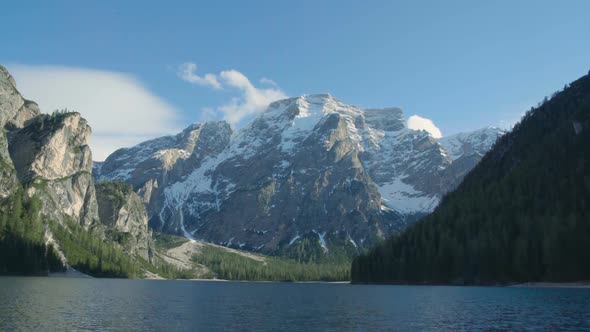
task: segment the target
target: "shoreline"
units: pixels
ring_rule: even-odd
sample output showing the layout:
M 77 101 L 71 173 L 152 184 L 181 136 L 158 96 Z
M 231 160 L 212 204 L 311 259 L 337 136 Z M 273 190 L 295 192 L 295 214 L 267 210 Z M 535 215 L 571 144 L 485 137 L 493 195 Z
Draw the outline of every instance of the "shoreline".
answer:
M 35 277 L 48 278 L 103 279 L 138 280 L 171 281 L 198 282 L 222 282 L 245 283 L 268 283 L 291 284 L 321 284 L 344 285 L 390 286 L 441 286 L 464 287 L 494 287 L 517 288 L 540 288 L 569 289 L 590 289 L 590 281 L 566 282 L 528 282 L 511 284 L 483 285 L 468 285 L 446 284 L 376 284 L 354 283 L 350 281 L 283 281 L 261 280 L 238 280 L 216 279 L 203 279 L 199 278 L 191 279 L 170 279 L 149 277 L 147 278 L 99 278 L 90 276 L 73 269 L 65 272 L 51 273 L 48 275 L 27 276 L 11 275 L 0 275 L 0 277 Z
M 63 272 L 52 272 L 48 273 L 47 277 L 52 278 L 58 277 L 67 278 L 96 278 L 81 272 L 71 267 L 69 267 Z
M 586 288 L 590 289 L 590 282 L 586 281 L 581 282 L 530 282 L 511 285 L 507 286 L 513 288 L 561 288 L 582 289 Z
M 198 278 L 194 279 L 162 279 L 162 280 L 185 281 L 209 282 L 224 282 L 247 283 L 280 283 L 301 284 L 351 284 L 351 281 L 283 281 L 261 280 L 238 280 L 216 279 L 201 279 Z

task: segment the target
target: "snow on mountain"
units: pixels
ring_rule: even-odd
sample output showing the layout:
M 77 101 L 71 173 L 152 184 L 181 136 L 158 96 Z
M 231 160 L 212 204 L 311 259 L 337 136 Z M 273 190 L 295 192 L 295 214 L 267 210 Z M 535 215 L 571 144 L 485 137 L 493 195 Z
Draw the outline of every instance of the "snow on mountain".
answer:
M 370 247 L 377 239 L 405 228 L 405 217 L 432 211 L 446 191 L 452 188 L 479 159 L 460 157 L 474 151 L 483 155 L 498 135 L 489 129 L 436 140 L 428 132 L 408 129 L 400 108 L 366 109 L 344 103 L 328 94 L 319 94 L 281 100 L 273 103 L 247 126 L 232 134 L 226 122 L 207 122 L 191 126 L 178 135 L 156 139 L 113 153 L 96 171 L 97 179 L 130 181 L 147 203 L 151 227 L 225 245 L 239 244 L 241 248 L 271 253 L 293 245 L 306 236 L 320 236 L 321 247 L 326 250 L 333 244 Z M 457 159 L 461 159 L 460 168 L 452 165 Z
M 440 138 L 439 141 L 449 153 L 452 160 L 456 160 L 465 155 L 476 154 L 483 155 L 488 151 L 489 151 L 498 138 L 506 133 L 506 131 L 502 129 L 494 127 L 488 127 L 470 132 L 461 133 Z

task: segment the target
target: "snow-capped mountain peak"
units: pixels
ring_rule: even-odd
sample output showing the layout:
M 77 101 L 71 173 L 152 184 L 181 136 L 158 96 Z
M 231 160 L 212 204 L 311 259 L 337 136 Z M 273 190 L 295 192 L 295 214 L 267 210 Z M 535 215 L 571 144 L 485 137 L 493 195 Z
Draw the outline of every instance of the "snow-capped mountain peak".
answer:
M 322 234 L 322 248 L 333 242 L 368 247 L 377 239 L 405 228 L 406 216 L 429 212 L 437 205 L 440 197 L 456 183 L 479 159 L 473 158 L 462 162 L 459 169 L 453 162 L 465 153 L 468 146 L 481 153 L 491 144 L 492 134 L 487 132 L 458 135 L 439 141 L 426 132 L 408 129 L 402 110 L 398 108 L 366 109 L 344 103 L 328 94 L 313 94 L 273 102 L 247 126 L 233 134 L 226 122 L 210 122 L 193 125 L 178 135 L 156 139 L 114 153 L 100 167 L 99 179 L 113 179 L 131 182 L 147 203 L 152 227 L 225 245 L 239 244 L 241 248 L 273 253 L 291 245 L 306 234 L 314 238 Z

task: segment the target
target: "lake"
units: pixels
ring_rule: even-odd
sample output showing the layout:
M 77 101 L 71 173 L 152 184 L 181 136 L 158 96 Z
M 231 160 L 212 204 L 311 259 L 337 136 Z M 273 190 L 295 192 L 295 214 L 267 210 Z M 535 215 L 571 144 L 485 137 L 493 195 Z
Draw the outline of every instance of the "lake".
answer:
M 340 331 L 344 330 L 373 331 L 457 330 L 462 331 L 485 330 L 590 330 L 590 289 L 505 288 L 499 287 L 391 286 L 370 286 L 362 285 L 175 281 L 100 279 L 1 277 L 0 282 L 0 331 L 29 330 L 90 330 L 147 331 L 152 330 L 181 331 L 240 330 L 269 331 Z

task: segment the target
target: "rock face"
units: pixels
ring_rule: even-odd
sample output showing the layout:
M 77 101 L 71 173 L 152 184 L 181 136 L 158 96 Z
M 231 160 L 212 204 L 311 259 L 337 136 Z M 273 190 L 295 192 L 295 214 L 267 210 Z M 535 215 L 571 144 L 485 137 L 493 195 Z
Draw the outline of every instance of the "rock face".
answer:
M 151 220 L 154 215 L 159 213 L 164 199 L 164 189 L 169 185 L 178 181 L 196 169 L 200 167 L 204 159 L 213 157 L 220 153 L 229 143 L 232 132 L 230 126 L 225 121 L 193 124 L 176 136 L 167 136 L 148 141 L 131 148 L 119 149 L 109 156 L 104 163 L 98 163 L 94 171 L 95 177 L 100 180 L 123 181 L 130 183 L 138 193 L 148 208 L 148 214 Z M 160 222 L 152 225 L 156 229 L 160 230 L 165 229 Z
M 87 227 L 93 225 L 98 221 L 98 212 L 92 175 L 92 159 L 88 141 L 91 131 L 89 126 L 79 113 L 55 113 L 51 115 L 42 114 L 29 121 L 28 125 L 9 134 L 9 151 L 21 183 L 26 186 L 29 196 L 38 195 L 43 203 L 43 214 L 57 221 L 62 221 L 69 217 Z
M 151 232 L 148 227 L 148 219 L 146 210 L 142 201 L 129 184 L 112 182 L 97 183 L 96 187 L 98 206 L 98 210 L 101 223 L 107 227 L 107 235 L 120 244 L 131 254 L 140 256 L 149 261 L 151 260 L 152 255 L 151 251 L 153 246 Z
M 491 149 L 498 138 L 506 133 L 506 131 L 502 129 L 494 127 L 487 127 L 482 129 L 470 132 L 461 133 L 440 138 L 439 141 L 449 153 L 452 160 L 457 160 L 461 158 L 476 155 L 481 157 Z
M 8 197 L 13 194 L 18 186 L 18 180 L 16 175 L 16 171 L 13 164 L 9 154 L 7 137 L 3 129 L 1 134 L 0 132 L 0 199 L 4 199 Z
M 33 102 L 25 100 L 18 91 L 14 80 L 4 67 L 0 66 L 0 124 L 4 128 L 0 143 L 1 174 L 0 185 L 0 198 L 8 197 L 20 184 L 24 186 L 29 196 L 37 195 L 43 203 L 42 213 L 47 217 L 60 222 L 71 219 L 86 226 L 92 225 L 99 219 L 92 176 L 92 159 L 90 150 L 87 144 L 91 129 L 79 113 L 55 113 L 51 115 L 41 114 L 37 105 Z
M 506 131 L 495 127 L 488 127 L 478 130 L 444 137 L 438 140 L 445 148 L 453 162 L 445 171 L 443 178 L 445 188 L 449 191 L 455 189 L 460 183 L 464 177 L 482 158 L 489 150 L 491 150 L 497 139 L 506 133 Z
M 18 186 L 18 181 L 14 165 L 10 157 L 7 130 L 12 130 L 22 128 L 27 121 L 39 114 L 38 108 L 35 103 L 23 99 L 16 87 L 16 83 L 12 77 L 4 67 L 0 66 L 0 126 L 3 130 L 0 134 L 0 200 L 12 195 Z
M 165 137 L 146 142 L 132 148 L 118 150 L 94 171 L 98 180 L 121 180 L 132 184 L 148 206 L 151 225 L 157 229 L 224 245 L 269 253 L 275 253 L 295 244 L 305 237 L 315 237 L 326 252 L 332 244 L 367 248 L 384 236 L 403 229 L 411 216 L 431 211 L 444 193 L 480 160 L 471 155 L 454 159 L 441 143 L 425 132 L 407 129 L 401 109 L 364 109 L 343 103 L 330 95 L 310 95 L 274 102 L 248 126 L 233 134 L 225 122 L 209 122 L 193 125 L 177 136 Z M 204 146 L 199 151 L 183 148 L 187 146 Z M 197 130 L 199 135 L 186 135 Z M 484 152 L 485 146 L 476 145 Z
M 0 111 L 0 123 L 3 127 L 7 126 L 12 127 L 22 128 L 26 121 L 38 115 L 39 111 L 37 105 L 33 102 L 25 100 L 17 90 L 16 83 L 13 78 L 4 67 L 0 66 Z

